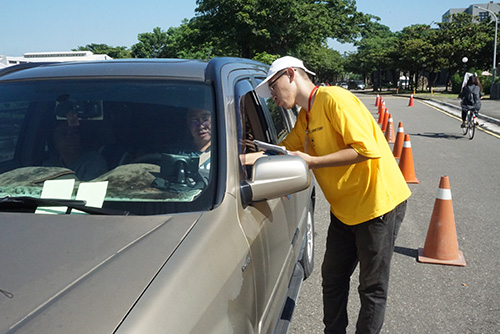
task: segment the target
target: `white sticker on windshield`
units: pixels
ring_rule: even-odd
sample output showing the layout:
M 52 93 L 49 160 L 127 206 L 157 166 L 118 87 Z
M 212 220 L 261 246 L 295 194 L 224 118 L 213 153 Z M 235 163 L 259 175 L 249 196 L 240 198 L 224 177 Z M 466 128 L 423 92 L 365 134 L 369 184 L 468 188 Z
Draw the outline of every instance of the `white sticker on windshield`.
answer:
M 108 181 L 101 182 L 88 182 L 80 183 L 76 196 L 76 200 L 81 200 L 86 201 L 86 206 L 91 207 L 102 208 L 108 185 Z M 81 211 L 77 210 L 73 210 L 72 213 L 82 213 Z
M 41 198 L 60 199 L 71 199 L 72 194 L 75 181 L 74 179 L 66 179 L 62 180 L 49 180 L 45 181 L 42 189 Z M 41 214 L 59 214 L 67 212 L 67 207 L 40 207 L 34 212 Z

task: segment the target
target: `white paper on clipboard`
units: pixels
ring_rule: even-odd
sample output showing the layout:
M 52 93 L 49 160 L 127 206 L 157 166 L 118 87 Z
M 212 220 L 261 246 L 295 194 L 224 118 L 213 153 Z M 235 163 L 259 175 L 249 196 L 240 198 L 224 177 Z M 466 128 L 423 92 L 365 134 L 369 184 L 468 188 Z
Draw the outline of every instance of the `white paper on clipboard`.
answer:
M 289 153 L 286 149 L 285 147 L 272 144 L 264 142 L 257 140 L 253 140 L 254 144 L 256 145 L 258 150 L 267 150 L 275 152 L 279 154 L 285 154 L 285 155 Z

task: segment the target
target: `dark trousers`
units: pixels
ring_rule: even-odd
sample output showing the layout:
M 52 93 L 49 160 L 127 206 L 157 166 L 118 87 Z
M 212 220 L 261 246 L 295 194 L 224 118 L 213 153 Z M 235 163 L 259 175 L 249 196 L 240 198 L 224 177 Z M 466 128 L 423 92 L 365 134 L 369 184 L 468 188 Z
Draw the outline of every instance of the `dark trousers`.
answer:
M 347 305 L 351 276 L 359 261 L 360 269 L 358 290 L 361 304 L 355 333 L 380 333 L 383 324 L 386 305 L 391 260 L 397 235 L 406 211 L 406 200 L 390 212 L 382 216 L 358 225 L 352 226 L 345 225 L 332 214 L 327 239 L 326 251 L 322 267 L 324 315 L 325 333 L 346 333 L 346 328 L 348 324 Z

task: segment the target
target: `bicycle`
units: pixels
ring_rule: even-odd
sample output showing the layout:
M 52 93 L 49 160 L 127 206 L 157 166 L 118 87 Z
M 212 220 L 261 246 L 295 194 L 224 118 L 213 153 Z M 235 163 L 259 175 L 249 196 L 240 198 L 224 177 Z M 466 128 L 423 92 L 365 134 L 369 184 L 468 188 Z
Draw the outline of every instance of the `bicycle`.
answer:
M 474 138 L 477 119 L 476 115 L 476 111 L 474 107 L 467 107 L 467 114 L 465 124 L 466 125 L 462 128 L 464 137 L 467 133 L 470 140 Z

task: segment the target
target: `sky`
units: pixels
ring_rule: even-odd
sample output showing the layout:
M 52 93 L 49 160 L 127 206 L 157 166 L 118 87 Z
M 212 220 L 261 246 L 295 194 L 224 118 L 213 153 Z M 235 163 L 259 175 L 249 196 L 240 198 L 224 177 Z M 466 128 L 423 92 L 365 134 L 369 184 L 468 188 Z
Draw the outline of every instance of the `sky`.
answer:
M 112 1 L 94 0 L 79 1 L 65 0 L 34 0 L 12 1 L 3 0 L 0 12 L 0 55 L 20 56 L 28 52 L 68 51 L 92 43 L 130 47 L 138 42 L 137 37 L 139 33 L 152 32 L 156 26 L 165 31 L 169 28 L 179 26 L 183 19 L 189 19 L 195 16 L 196 0 L 116 0 Z M 466 0 L 411 0 L 356 0 L 358 11 L 379 16 L 381 24 L 386 25 L 394 32 L 413 24 L 429 24 L 435 28 L 434 22 L 441 22 L 443 14 L 450 8 L 465 8 L 474 3 Z M 328 45 L 342 53 L 356 50 L 351 46 L 330 41 Z M 488 3 L 484 0 L 476 3 Z

